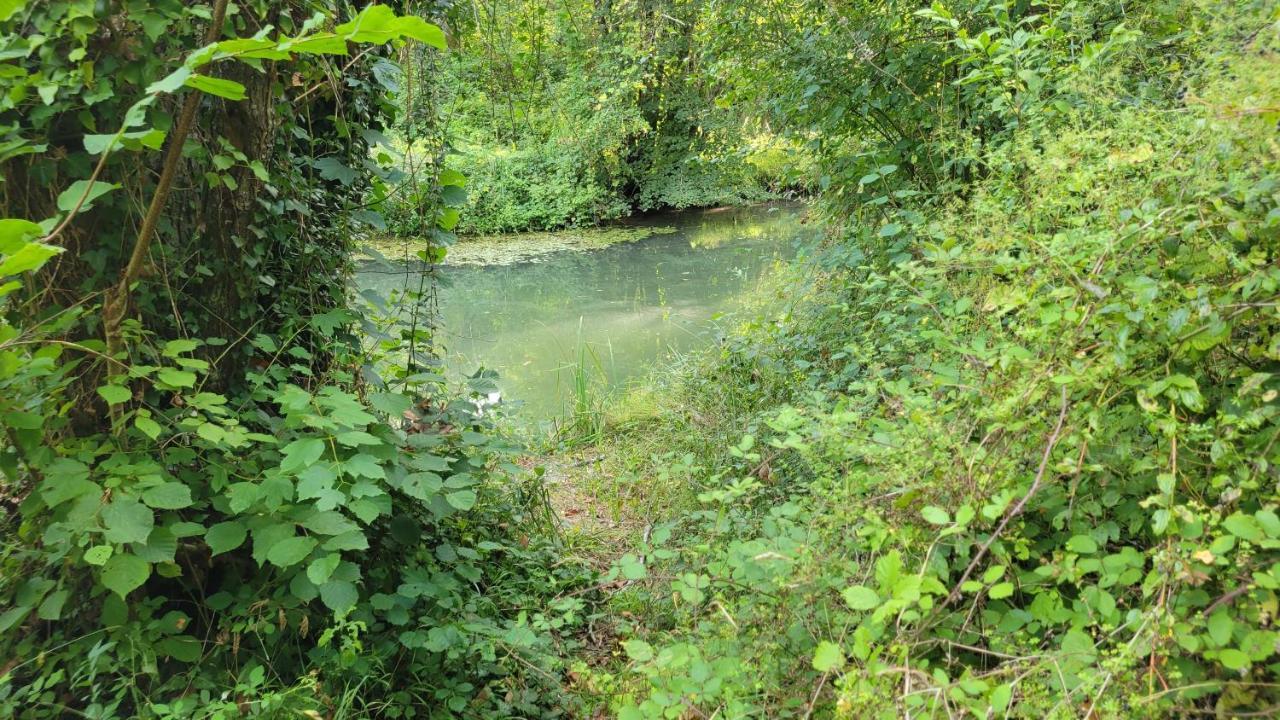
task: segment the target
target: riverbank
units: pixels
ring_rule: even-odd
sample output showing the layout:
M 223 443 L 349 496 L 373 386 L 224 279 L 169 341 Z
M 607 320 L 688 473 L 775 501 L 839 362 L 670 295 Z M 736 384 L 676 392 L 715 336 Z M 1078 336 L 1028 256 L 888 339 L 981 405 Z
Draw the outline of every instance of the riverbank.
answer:
M 592 514 L 570 528 L 592 563 L 609 565 L 601 614 L 618 650 L 581 656 L 573 667 L 571 688 L 590 707 L 622 717 L 898 717 L 915 713 L 954 717 L 1163 717 L 1182 710 L 1242 718 L 1274 712 L 1277 636 L 1270 620 L 1280 582 L 1275 461 L 1276 276 L 1272 259 L 1280 219 L 1275 131 L 1280 94 L 1275 22 L 1245 13 L 1215 31 L 1231 41 L 1197 48 L 1204 59 L 1186 72 L 1187 97 L 1120 103 L 1121 82 L 1106 72 L 1076 92 L 1081 110 L 1021 131 L 983 160 L 997 171 L 955 203 L 904 205 L 857 214 L 818 265 L 827 269 L 816 281 L 791 286 L 786 309 L 747 322 L 721 344 L 656 376 L 621 417 L 606 411 L 591 440 L 549 460 L 560 506 Z

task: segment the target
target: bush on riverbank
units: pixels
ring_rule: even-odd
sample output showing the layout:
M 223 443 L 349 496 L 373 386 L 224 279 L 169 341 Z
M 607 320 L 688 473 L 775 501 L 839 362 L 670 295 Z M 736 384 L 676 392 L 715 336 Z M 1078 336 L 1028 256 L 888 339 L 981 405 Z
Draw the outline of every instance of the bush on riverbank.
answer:
M 1164 717 L 1174 713 L 1270 715 L 1280 703 L 1275 615 L 1280 585 L 1276 436 L 1280 436 L 1280 273 L 1275 266 L 1280 240 L 1280 66 L 1276 16 L 1267 4 L 1165 3 L 1120 18 L 1082 15 L 1073 6 L 1023 21 L 988 17 L 979 1 L 957 24 L 937 7 L 929 20 L 949 35 L 936 50 L 972 71 L 964 91 L 1021 115 L 1007 126 L 953 129 L 916 155 L 968 166 L 951 191 L 921 199 L 919 182 L 885 183 L 905 172 L 886 166 L 839 185 L 828 198 L 834 231 L 807 292 L 792 289 L 789 309 L 749 324 L 715 356 L 671 379 L 653 417 L 614 430 L 601 473 L 625 493 L 620 514 L 636 512 L 655 524 L 613 570 L 627 588 L 614 598 L 626 658 L 604 669 L 580 666 L 587 686 L 628 719 L 668 715 L 896 717 L 908 712 L 985 717 Z M 1058 84 L 1031 102 L 1032 79 L 1009 80 L 994 57 L 993 37 L 1034 51 L 1023 71 Z

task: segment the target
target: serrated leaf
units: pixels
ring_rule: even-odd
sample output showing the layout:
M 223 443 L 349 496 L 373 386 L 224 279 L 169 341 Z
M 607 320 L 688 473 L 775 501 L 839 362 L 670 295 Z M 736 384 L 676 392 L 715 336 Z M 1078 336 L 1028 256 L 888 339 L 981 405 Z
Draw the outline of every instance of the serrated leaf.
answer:
M 845 657 L 839 646 L 828 641 L 822 641 L 816 646 L 812 660 L 812 665 L 816 671 L 827 673 L 841 669 L 845 663 Z
M 132 542 L 145 543 L 154 526 L 154 515 L 152 510 L 136 500 L 125 496 L 120 496 L 103 508 L 101 516 L 105 530 L 104 535 L 109 542 L 120 544 Z

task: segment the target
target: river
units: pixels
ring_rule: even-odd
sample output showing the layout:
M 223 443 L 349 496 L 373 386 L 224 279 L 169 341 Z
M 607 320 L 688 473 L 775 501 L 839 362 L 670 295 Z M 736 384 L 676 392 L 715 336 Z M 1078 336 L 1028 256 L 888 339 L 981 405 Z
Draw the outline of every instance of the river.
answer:
M 723 327 L 723 316 L 741 307 L 776 266 L 791 259 L 814 230 L 803 222 L 804 206 L 787 204 L 659 214 L 636 219 L 615 228 L 591 233 L 629 231 L 626 240 L 610 244 L 586 242 L 593 248 L 550 251 L 533 260 L 495 264 L 443 265 L 438 298 L 443 333 L 438 336 L 450 375 L 459 379 L 482 367 L 496 371 L 505 412 L 536 423 L 563 415 L 571 400 L 575 368 L 582 362 L 596 391 L 617 389 L 644 375 L 655 361 L 708 344 Z M 367 269 L 357 274 L 357 285 L 387 295 L 403 284 L 405 275 Z M 484 262 L 465 248 L 456 253 L 472 263 Z

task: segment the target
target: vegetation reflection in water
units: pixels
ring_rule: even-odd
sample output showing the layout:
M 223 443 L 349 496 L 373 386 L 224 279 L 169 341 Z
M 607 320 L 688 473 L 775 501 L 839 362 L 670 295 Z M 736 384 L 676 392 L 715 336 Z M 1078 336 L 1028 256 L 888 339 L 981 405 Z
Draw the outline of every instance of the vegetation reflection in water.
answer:
M 609 233 L 627 239 L 600 249 L 566 250 L 538 257 L 536 262 L 508 263 L 500 255 L 492 265 L 474 265 L 475 252 L 467 252 L 468 265 L 443 267 L 439 299 L 449 371 L 456 376 L 468 375 L 483 367 L 497 371 L 504 401 L 527 421 L 545 420 L 581 410 L 583 379 L 597 389 L 616 388 L 643 373 L 657 359 L 703 345 L 714 336 L 720 314 L 737 308 L 774 266 L 794 256 L 796 244 L 806 233 L 802 207 L 793 204 L 657 215 L 629 225 L 628 230 L 645 231 L 639 236 L 614 229 L 581 232 Z M 360 286 L 388 293 L 404 282 L 404 275 L 369 272 L 359 274 Z

